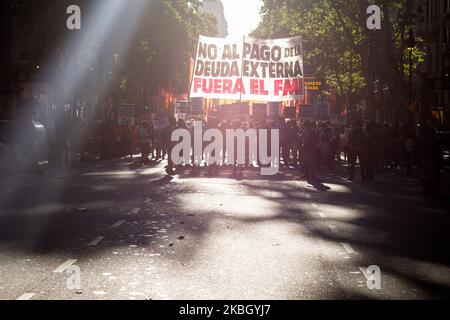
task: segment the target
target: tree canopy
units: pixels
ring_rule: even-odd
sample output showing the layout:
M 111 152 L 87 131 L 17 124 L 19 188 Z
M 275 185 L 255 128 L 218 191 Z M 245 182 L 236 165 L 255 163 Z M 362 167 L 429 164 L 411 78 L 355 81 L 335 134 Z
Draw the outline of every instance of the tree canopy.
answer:
M 382 9 L 382 30 L 369 30 L 366 23 L 369 16 L 367 9 L 374 1 L 361 0 L 263 0 L 263 6 L 261 10 L 261 23 L 252 34 L 257 37 L 268 37 L 272 38 L 302 35 L 304 39 L 305 55 L 305 68 L 308 75 L 323 78 L 341 97 L 345 97 L 348 102 L 361 97 L 367 98 L 370 105 L 375 100 L 374 96 L 377 91 L 383 96 L 384 103 L 405 104 L 407 94 L 409 70 L 409 56 L 412 52 L 414 70 L 423 59 L 424 54 L 416 46 L 408 50 L 408 37 L 416 18 L 414 10 L 406 0 L 381 0 L 376 3 Z M 417 46 L 420 45 L 420 38 L 416 38 Z

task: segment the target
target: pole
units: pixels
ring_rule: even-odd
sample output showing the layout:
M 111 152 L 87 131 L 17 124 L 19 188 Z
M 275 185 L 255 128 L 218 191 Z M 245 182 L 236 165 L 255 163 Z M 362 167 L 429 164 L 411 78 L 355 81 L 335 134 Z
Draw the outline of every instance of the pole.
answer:
M 196 49 L 194 60 L 194 70 L 193 70 L 190 82 L 188 97 L 188 101 L 192 100 L 191 99 L 191 94 L 193 82 L 194 77 L 195 73 L 195 71 L 197 63 L 197 59 L 198 51 L 200 44 L 201 35 L 200 34 L 198 41 L 198 43 Z M 190 58 L 189 60 L 189 65 L 190 63 Z M 189 67 L 190 69 L 190 66 Z

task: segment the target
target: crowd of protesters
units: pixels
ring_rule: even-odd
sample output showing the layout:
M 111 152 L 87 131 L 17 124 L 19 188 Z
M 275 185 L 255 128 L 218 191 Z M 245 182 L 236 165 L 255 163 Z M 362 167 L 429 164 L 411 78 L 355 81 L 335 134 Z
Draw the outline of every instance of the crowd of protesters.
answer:
M 348 168 L 348 180 L 354 180 L 358 171 L 363 181 L 374 180 L 377 173 L 384 171 L 410 176 L 414 167 L 419 167 L 425 192 L 436 192 L 438 188 L 441 156 L 439 142 L 433 129 L 425 127 L 419 137 L 413 132 L 402 126 L 358 121 L 348 124 L 325 122 L 300 122 L 280 118 L 274 121 L 220 121 L 214 118 L 203 122 L 204 129 L 217 128 L 224 133 L 228 129 L 280 129 L 280 167 L 285 168 L 299 168 L 307 179 L 315 179 L 320 172 L 333 170 L 342 164 Z M 158 162 L 168 158 L 170 168 L 171 136 L 174 129 L 181 128 L 193 131 L 195 120 L 187 121 L 169 118 L 165 126 L 155 127 L 153 121 L 143 121 L 134 125 L 119 125 L 113 122 L 87 121 L 82 117 L 73 117 L 70 112 L 62 111 L 43 123 L 47 130 L 47 136 L 50 164 L 57 166 L 64 162 L 71 162 L 71 156 L 76 155 L 81 161 L 85 160 L 85 155 L 96 146 L 94 153 L 98 153 L 100 159 L 131 158 L 136 154 L 141 154 L 140 161 L 145 164 L 152 160 Z M 248 152 L 246 152 L 246 164 L 234 168 L 240 171 L 260 165 L 249 160 Z M 195 163 L 192 157 L 192 162 L 184 165 L 191 166 Z
M 329 171 L 334 169 L 337 164 L 346 163 L 348 170 L 348 179 L 353 181 L 358 167 L 362 181 L 374 180 L 377 172 L 390 172 L 407 176 L 411 176 L 413 166 L 420 166 L 425 190 L 430 193 L 436 188 L 439 171 L 440 150 L 436 136 L 431 128 L 426 127 L 420 139 L 416 139 L 415 133 L 402 126 L 394 126 L 387 123 L 382 124 L 371 122 L 356 121 L 349 125 L 326 122 L 315 123 L 307 121 L 301 124 L 294 120 L 285 121 L 281 119 L 275 121 L 265 122 L 219 121 L 214 119 L 203 123 L 204 129 L 217 128 L 223 132 L 227 129 L 280 129 L 280 166 L 286 168 L 300 168 L 307 179 L 315 179 L 320 171 Z M 139 144 L 142 155 L 142 161 L 146 162 L 151 158 L 157 160 L 169 158 L 171 132 L 178 127 L 193 131 L 194 121 L 177 120 L 172 118 L 165 129 L 155 130 L 150 122 L 144 122 L 139 128 Z M 246 151 L 246 164 L 242 165 L 243 169 L 259 165 L 250 161 Z M 191 163 L 185 164 L 191 167 L 194 163 L 194 158 Z
M 348 167 L 348 180 L 355 180 L 357 170 L 362 181 L 375 180 L 376 173 L 385 172 L 411 176 L 413 167 L 419 167 L 424 190 L 428 193 L 438 193 L 441 151 L 435 131 L 430 127 L 425 127 L 419 137 L 412 131 L 400 125 L 396 126 L 386 123 L 356 121 L 347 125 L 339 123 L 323 122 L 307 122 L 300 123 L 294 120 L 286 120 L 280 118 L 275 121 L 219 121 L 215 118 L 203 123 L 204 129 L 217 128 L 224 133 L 228 129 L 280 129 L 280 166 L 286 168 L 299 168 L 307 179 L 315 179 L 320 172 L 332 170 L 342 163 Z M 58 120 L 60 126 L 53 142 L 58 154 L 67 154 L 67 140 L 79 154 L 82 161 L 88 144 L 97 141 L 102 159 L 133 157 L 137 153 L 141 154 L 140 161 L 145 164 L 152 160 L 157 162 L 170 158 L 172 131 L 179 127 L 193 131 L 195 120 L 187 121 L 170 118 L 165 126 L 155 128 L 152 121 L 147 121 L 134 125 L 113 125 L 101 124 L 93 131 L 87 139 L 83 131 L 88 126 L 80 119 L 71 121 L 69 126 Z M 260 164 L 250 162 L 246 151 L 246 164 L 234 170 L 249 168 Z M 194 158 L 186 165 L 194 165 Z

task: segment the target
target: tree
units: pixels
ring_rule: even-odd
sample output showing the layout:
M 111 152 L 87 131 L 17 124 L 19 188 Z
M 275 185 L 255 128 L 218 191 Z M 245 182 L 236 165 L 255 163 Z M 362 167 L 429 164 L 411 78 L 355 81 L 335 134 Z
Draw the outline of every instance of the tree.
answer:
M 335 88 L 338 95 L 349 103 L 360 97 L 368 99 L 369 115 L 373 120 L 381 108 L 374 103 L 379 98 L 374 96 L 377 92 L 381 99 L 380 105 L 387 104 L 406 106 L 407 86 L 409 70 L 405 71 L 405 62 L 407 51 L 407 34 L 414 23 L 415 18 L 408 9 L 407 0 L 381 0 L 376 3 L 381 6 L 383 14 L 383 23 L 381 32 L 370 30 L 366 27 L 367 9 L 374 2 L 365 0 L 263 0 L 264 4 L 261 11 L 262 19 L 260 24 L 253 34 L 259 37 L 279 37 L 299 35 L 304 36 L 306 70 L 312 75 L 325 78 L 330 85 Z M 424 55 L 418 48 L 414 48 L 413 63 L 414 69 L 421 61 Z
M 148 92 L 154 92 L 158 86 L 167 87 L 170 82 L 177 92 L 187 92 L 189 80 L 189 56 L 194 56 L 199 34 L 211 35 L 216 32 L 216 20 L 210 15 L 201 13 L 198 8 L 203 4 L 198 0 L 164 0 L 158 1 L 136 0 L 129 2 L 125 0 L 47 0 L 45 4 L 35 0 L 5 0 L 2 4 L 2 14 L 13 19 L 21 28 L 32 34 L 35 46 L 28 51 L 33 64 L 41 66 L 41 72 L 46 74 L 54 86 L 62 86 L 73 72 L 79 72 L 80 67 L 68 66 L 74 59 L 86 65 L 86 72 L 81 73 L 74 90 L 78 100 L 95 93 L 102 95 L 112 95 L 116 100 L 131 99 L 137 100 L 144 88 Z M 66 28 L 67 7 L 74 4 L 80 6 L 82 13 L 83 29 L 71 31 Z M 125 4 L 121 12 L 112 13 L 110 9 L 111 3 L 121 1 Z M 107 30 L 100 32 L 98 28 L 109 19 L 115 19 L 107 24 Z M 62 97 L 60 102 L 69 100 L 73 97 Z M 65 91 L 58 87 L 57 92 Z M 107 17 L 114 13 L 114 18 Z

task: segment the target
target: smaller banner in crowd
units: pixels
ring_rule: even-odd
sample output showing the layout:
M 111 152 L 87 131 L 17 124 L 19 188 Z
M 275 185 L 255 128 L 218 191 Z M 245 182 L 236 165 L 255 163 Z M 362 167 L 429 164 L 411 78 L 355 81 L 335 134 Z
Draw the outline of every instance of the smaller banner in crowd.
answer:
M 135 125 L 136 113 L 136 105 L 132 104 L 120 104 L 119 109 L 119 125 L 133 126 Z
M 269 108 L 269 116 L 271 119 L 275 119 L 279 117 L 280 115 L 280 103 L 278 102 L 273 102 L 268 104 Z
M 296 100 L 304 96 L 303 50 L 301 37 L 273 40 L 266 40 L 247 38 L 243 38 L 235 40 L 212 38 L 201 36 L 198 45 L 190 95 L 191 98 L 227 99 L 245 101 L 264 101 L 271 102 Z
M 316 106 L 316 116 L 318 121 L 327 121 L 331 120 L 331 107 L 330 103 L 326 102 L 321 102 L 323 103 L 317 103 Z
M 191 109 L 190 111 L 191 115 L 203 115 L 204 111 L 204 99 L 202 98 L 192 98 L 191 101 Z
M 190 112 L 190 103 L 187 101 L 176 101 L 175 104 L 175 113 L 178 114 L 186 114 Z
M 239 119 L 243 121 L 245 121 L 249 119 L 250 113 L 250 107 L 248 103 L 236 103 L 228 105 L 223 105 L 221 108 L 222 114 L 222 118 L 231 121 Z
M 319 121 L 330 121 L 331 119 L 331 107 L 330 103 L 326 102 L 320 102 L 313 105 L 302 105 L 300 108 L 299 116 L 301 121 L 304 122 L 308 121 L 312 122 Z
M 314 122 L 316 118 L 316 107 L 313 105 L 302 105 L 300 108 L 299 116 L 301 121 L 303 123 L 307 121 L 310 122 Z

